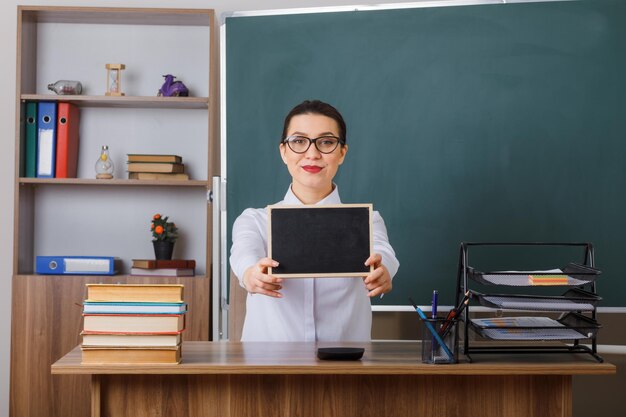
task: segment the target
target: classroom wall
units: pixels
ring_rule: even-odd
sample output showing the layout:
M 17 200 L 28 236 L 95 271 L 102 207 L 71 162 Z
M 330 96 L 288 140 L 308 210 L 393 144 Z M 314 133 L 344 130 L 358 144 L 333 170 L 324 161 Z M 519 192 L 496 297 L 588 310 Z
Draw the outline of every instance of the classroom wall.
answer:
M 1 142 L 4 150 L 0 154 L 0 229 L 4 238 L 0 240 L 0 417 L 8 416 L 9 393 L 11 285 L 13 250 L 12 246 L 13 226 L 13 208 L 14 154 L 15 89 L 16 11 L 18 5 L 35 5 L 117 7 L 214 8 L 218 16 L 225 11 L 233 11 L 347 5 L 368 3 L 355 0 L 217 0 L 212 1 L 204 0 L 125 0 L 77 0 L 71 1 L 55 0 L 51 1 L 45 0 L 3 0 L 0 4 L 0 49 L 3 62 L 8 63 L 0 67 L 0 79 L 4 81 L 3 94 L 0 95 L 0 110 Z M 402 0 L 378 0 L 374 3 L 402 3 Z
M 9 390 L 11 282 L 13 251 L 12 245 L 13 225 L 13 194 L 14 157 L 15 85 L 16 11 L 17 5 L 101 6 L 118 7 L 169 7 L 192 8 L 215 8 L 218 16 L 225 11 L 271 9 L 366 4 L 368 1 L 350 0 L 192 0 L 108 0 L 75 0 L 71 1 L 55 0 L 51 1 L 45 0 L 3 0 L 0 4 L 0 49 L 3 61 L 8 63 L 0 67 L 0 79 L 5 80 L 4 94 L 0 95 L 0 126 L 4 126 L 2 133 L 3 152 L 0 152 L 0 228 L 5 238 L 0 240 L 0 417 L 8 417 Z M 398 313 L 375 314 L 374 336 L 378 338 L 414 338 L 416 334 L 414 317 Z M 603 386 L 620 386 L 616 378 L 603 377 L 601 381 L 593 376 L 582 380 L 575 380 L 574 391 L 589 396 L 588 387 L 593 386 L 598 392 L 603 391 Z M 613 316 L 599 321 L 610 324 L 605 326 L 606 334 L 617 334 L 624 329 L 620 317 Z M 584 405 L 580 401 L 576 402 L 576 398 L 583 398 L 585 395 L 575 395 L 574 415 L 590 415 L 594 413 L 585 413 Z M 620 376 L 624 375 L 625 365 L 624 356 L 606 358 L 620 365 Z M 394 0 L 376 0 L 371 3 L 417 3 L 421 0 L 408 1 Z M 626 344 L 626 340 L 604 340 L 601 333 L 601 343 Z M 602 415 L 617 415 L 609 410 Z M 615 411 L 615 407 L 607 409 Z

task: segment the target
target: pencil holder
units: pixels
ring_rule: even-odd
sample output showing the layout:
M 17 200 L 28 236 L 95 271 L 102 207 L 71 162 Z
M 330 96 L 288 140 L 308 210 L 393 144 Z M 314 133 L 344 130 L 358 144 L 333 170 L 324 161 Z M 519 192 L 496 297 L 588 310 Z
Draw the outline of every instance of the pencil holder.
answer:
M 432 364 L 448 364 L 457 362 L 458 351 L 456 344 L 457 319 L 453 319 L 449 321 L 443 318 L 429 318 L 422 321 L 421 343 L 422 345 L 422 362 Z

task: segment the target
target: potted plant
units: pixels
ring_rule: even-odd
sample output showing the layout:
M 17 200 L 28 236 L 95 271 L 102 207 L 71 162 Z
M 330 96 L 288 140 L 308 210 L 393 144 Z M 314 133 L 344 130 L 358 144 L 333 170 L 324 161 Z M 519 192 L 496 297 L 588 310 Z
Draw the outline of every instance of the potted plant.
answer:
M 157 260 L 166 259 L 172 259 L 174 244 L 178 236 L 177 232 L 178 230 L 174 222 L 168 222 L 168 216 L 162 216 L 158 213 L 153 216 L 151 224 L 152 240 L 155 253 L 155 257 Z

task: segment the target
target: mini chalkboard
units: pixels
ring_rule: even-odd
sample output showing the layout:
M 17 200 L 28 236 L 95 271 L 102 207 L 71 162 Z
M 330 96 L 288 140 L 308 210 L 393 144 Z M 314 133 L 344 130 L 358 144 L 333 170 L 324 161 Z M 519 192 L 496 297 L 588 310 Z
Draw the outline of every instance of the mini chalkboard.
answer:
M 268 207 L 269 226 L 268 256 L 279 262 L 279 266 L 269 270 L 270 274 L 282 278 L 366 276 L 372 268 L 363 264 L 372 252 L 372 204 L 346 204 L 344 205 L 318 206 L 305 205 L 299 206 L 285 206 L 277 205 Z

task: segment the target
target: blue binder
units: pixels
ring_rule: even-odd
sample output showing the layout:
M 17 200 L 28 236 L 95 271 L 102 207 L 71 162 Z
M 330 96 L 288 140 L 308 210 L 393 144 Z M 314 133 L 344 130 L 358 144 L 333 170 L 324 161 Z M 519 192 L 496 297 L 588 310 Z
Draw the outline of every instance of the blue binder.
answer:
M 116 272 L 116 264 L 117 258 L 106 256 L 37 256 L 35 268 L 37 274 L 74 275 L 114 275 Z
M 56 130 L 57 106 L 55 102 L 38 102 L 37 147 L 37 177 L 42 178 L 53 178 L 55 173 L 56 147 Z

